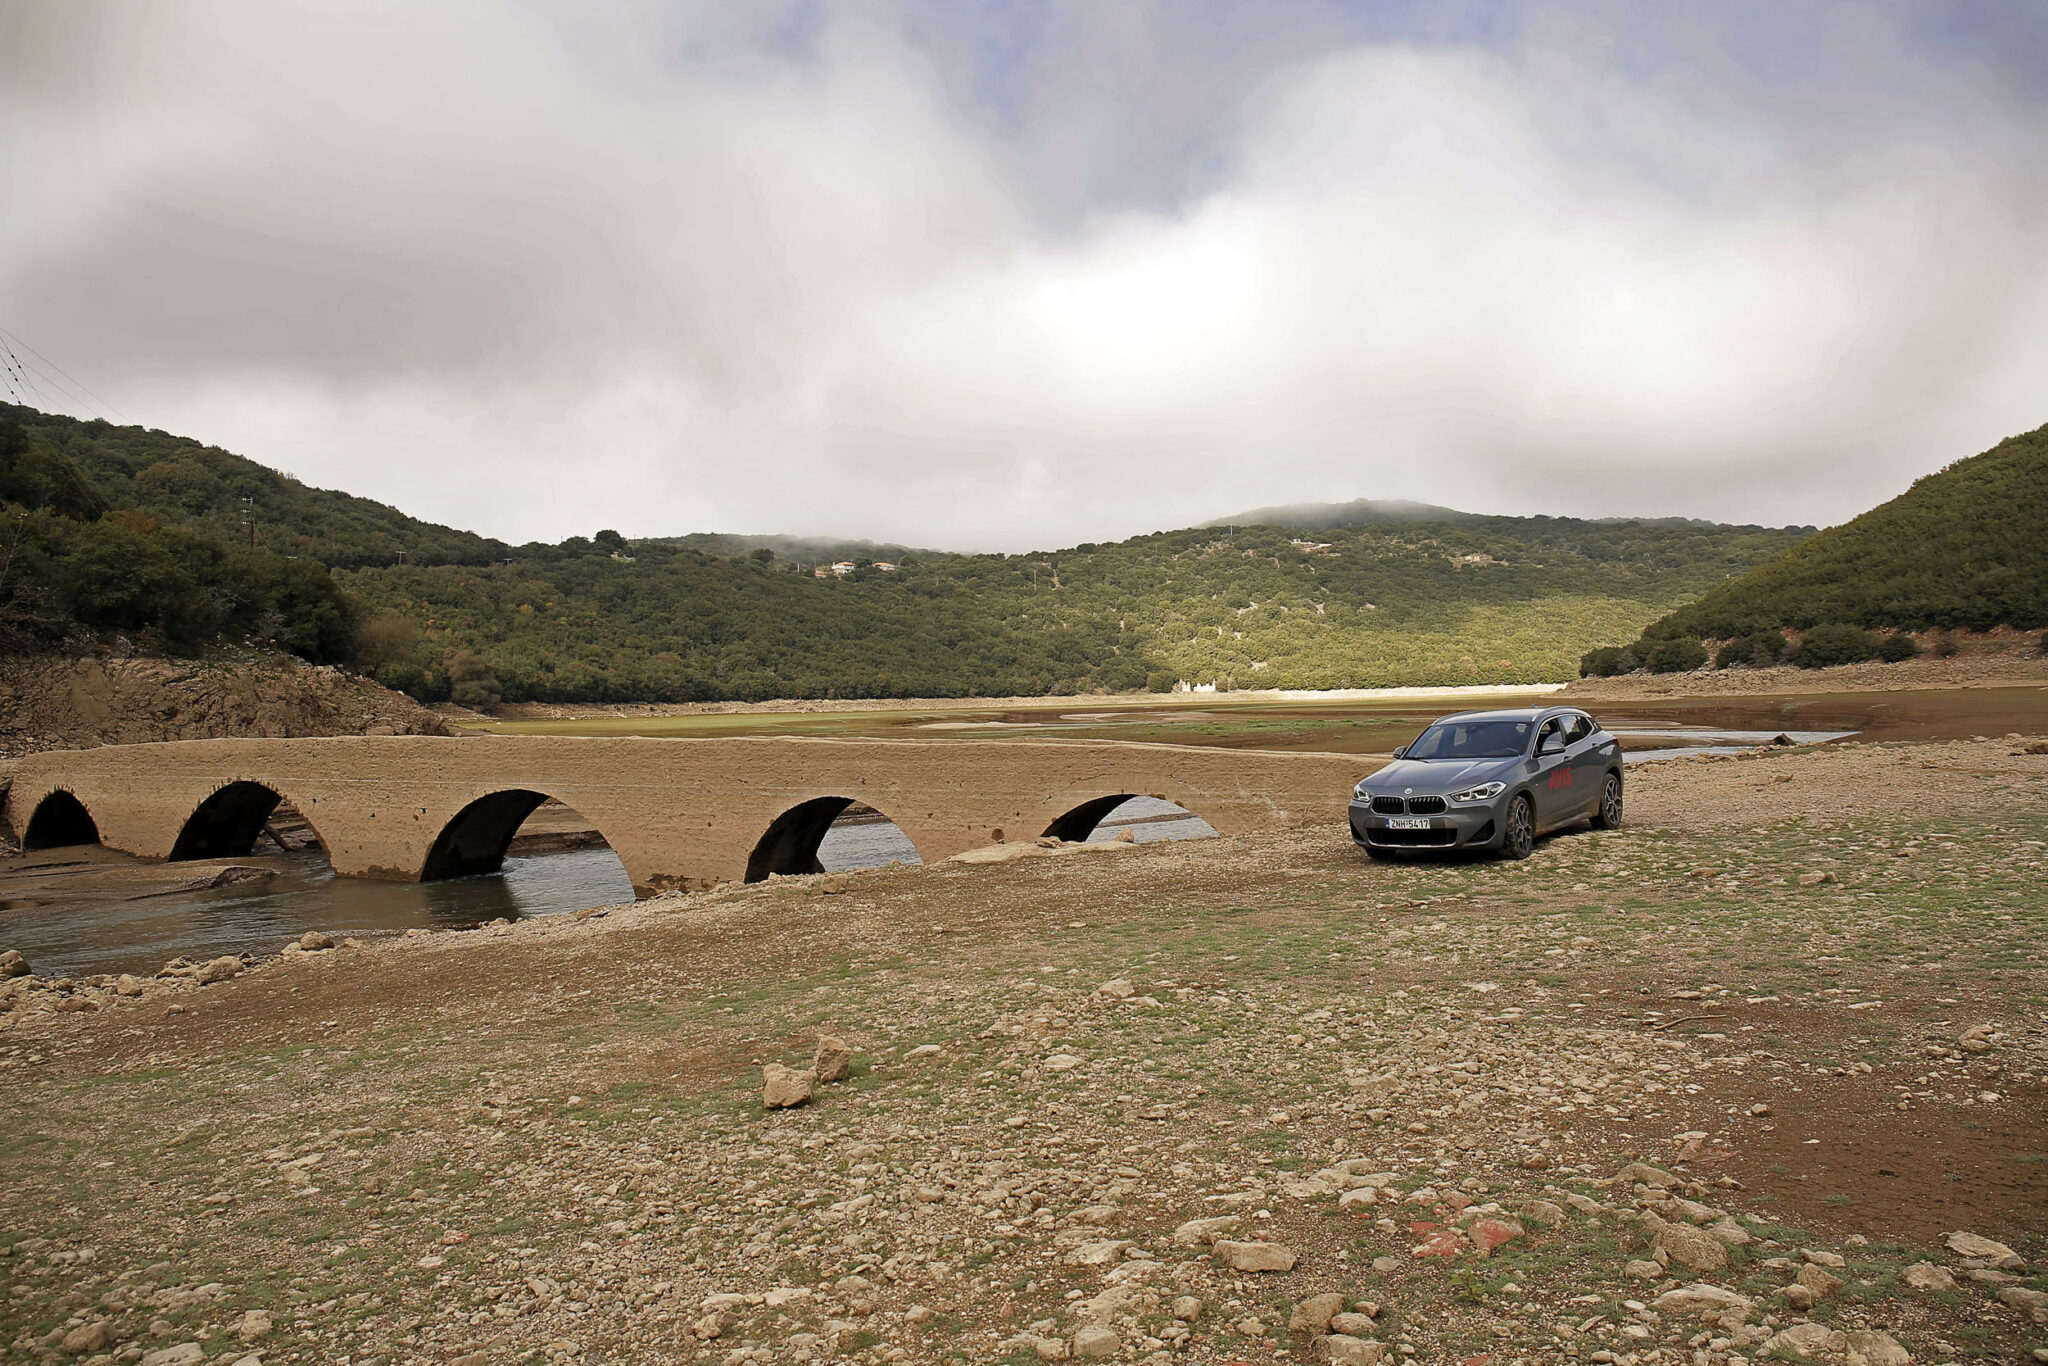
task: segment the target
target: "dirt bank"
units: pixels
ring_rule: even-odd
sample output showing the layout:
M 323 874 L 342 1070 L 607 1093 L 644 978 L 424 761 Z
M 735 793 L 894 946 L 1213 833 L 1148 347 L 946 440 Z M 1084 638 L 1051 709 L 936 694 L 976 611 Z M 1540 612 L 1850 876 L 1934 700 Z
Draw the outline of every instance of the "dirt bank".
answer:
M 452 733 L 440 718 L 403 695 L 339 671 L 273 657 L 206 663 L 160 659 L 30 657 L 0 660 L 0 758 L 53 749 L 89 748 L 101 745 L 238 736 L 277 737 L 367 734 L 444 735 Z
M 2047 1345 L 2048 1133 L 2048 756 L 2009 741 L 1847 745 L 1656 765 L 1631 773 L 1631 824 L 1548 839 L 1529 862 L 1370 864 L 1329 828 L 1129 849 L 1109 856 L 790 879 L 569 917 L 289 955 L 205 987 L 192 978 L 12 991 L 0 1024 L 0 1246 L 18 1293 L 0 1305 L 0 1336 L 28 1360 L 71 1335 L 267 1361 L 514 1362 L 1374 1361 L 1724 1365 L 1795 1354 L 1823 1362 L 2021 1360 Z M 821 1033 L 852 1045 L 853 1073 L 798 1109 L 763 1112 L 762 1065 L 806 1066 Z M 1961 1229 L 2011 1244 L 2011 1256 L 1945 1237 Z
M 1612 678 L 1584 678 L 1569 684 L 1556 698 L 1570 702 L 1749 695 L 1873 692 L 1946 688 L 1978 688 L 2048 684 L 2048 659 L 2017 643 L 2009 653 L 1969 653 L 1946 660 L 1929 656 L 1894 664 L 1867 663 L 1816 669 L 1783 666 L 1766 669 L 1736 668 L 1663 675 L 1633 674 Z

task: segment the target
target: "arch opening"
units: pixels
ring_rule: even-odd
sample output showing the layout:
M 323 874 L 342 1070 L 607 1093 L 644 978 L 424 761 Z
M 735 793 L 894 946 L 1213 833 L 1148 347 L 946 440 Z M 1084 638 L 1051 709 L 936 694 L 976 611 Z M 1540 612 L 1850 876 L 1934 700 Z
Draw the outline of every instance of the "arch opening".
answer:
M 283 802 L 281 794 L 266 785 L 250 781 L 238 781 L 226 785 L 205 799 L 185 822 L 169 856 L 169 862 L 244 857 L 253 852 L 257 841 Z
M 1114 841 L 1147 842 L 1213 837 L 1218 833 L 1210 823 L 1187 809 L 1161 797 L 1132 794 L 1115 794 L 1084 802 L 1058 817 L 1045 829 L 1044 836 L 1071 843 Z
M 834 796 L 811 799 L 787 810 L 772 822 L 750 854 L 744 881 L 760 882 L 772 875 L 786 876 L 849 871 L 897 863 L 919 864 L 923 861 L 912 840 L 882 812 L 847 797 Z
M 476 799 L 457 812 L 440 831 L 423 864 L 419 880 L 429 882 L 505 873 L 510 882 L 537 878 L 541 886 L 515 890 L 515 900 L 537 895 L 544 904 L 564 896 L 593 905 L 634 899 L 634 890 L 623 864 L 601 832 L 578 811 L 543 792 L 511 788 Z M 559 854 L 576 854 L 575 865 L 550 866 L 544 873 L 533 860 Z
M 84 805 L 71 792 L 60 789 L 47 794 L 37 805 L 22 836 L 23 851 L 98 844 L 101 839 L 96 823 Z

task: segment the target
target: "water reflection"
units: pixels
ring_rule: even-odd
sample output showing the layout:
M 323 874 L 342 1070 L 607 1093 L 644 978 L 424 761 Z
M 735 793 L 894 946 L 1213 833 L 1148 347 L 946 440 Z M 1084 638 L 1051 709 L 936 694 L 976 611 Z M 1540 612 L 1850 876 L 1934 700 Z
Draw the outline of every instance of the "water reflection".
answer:
M 247 952 L 272 953 L 310 929 L 333 935 L 398 933 L 411 928 L 446 928 L 561 913 L 633 900 L 631 882 L 613 851 L 602 847 L 507 858 L 501 873 L 430 883 L 392 883 L 337 877 L 319 852 L 304 852 L 237 861 L 246 867 L 276 870 L 274 876 L 213 888 L 131 900 L 95 899 L 89 883 L 75 896 L 0 911 L 0 941 L 24 954 L 37 973 L 47 976 L 129 972 L 152 974 L 174 957 L 203 958 Z M 113 870 L 117 857 L 97 850 L 93 863 Z M 89 868 L 77 874 L 82 881 L 93 876 Z

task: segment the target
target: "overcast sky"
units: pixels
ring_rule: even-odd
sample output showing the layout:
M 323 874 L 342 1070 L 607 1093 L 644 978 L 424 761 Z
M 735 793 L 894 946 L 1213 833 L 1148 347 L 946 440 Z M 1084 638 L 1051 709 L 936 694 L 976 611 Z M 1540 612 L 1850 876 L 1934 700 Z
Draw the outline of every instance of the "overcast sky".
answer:
M 1164 0 L 582 3 L 378 0 L 0 0 L 0 325 L 127 420 L 201 438 L 302 477 L 511 540 L 715 530 L 861 535 L 953 549 L 1044 548 L 1189 524 L 1262 504 L 1406 496 L 1481 511 L 1701 516 L 1773 523 L 1842 521 L 1941 465 L 2048 420 L 2048 14 L 2044 3 L 1507 3 Z M 46 371 L 30 402 L 78 412 Z

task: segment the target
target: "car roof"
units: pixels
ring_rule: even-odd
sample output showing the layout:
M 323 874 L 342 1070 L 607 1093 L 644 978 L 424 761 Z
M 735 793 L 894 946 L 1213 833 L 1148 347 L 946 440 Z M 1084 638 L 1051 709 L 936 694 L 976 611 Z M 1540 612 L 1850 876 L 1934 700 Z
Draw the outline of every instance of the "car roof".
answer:
M 1535 721 L 1551 715 L 1578 712 L 1580 708 L 1565 706 L 1543 706 L 1454 713 L 1440 718 L 1438 723 L 1449 721 Z

